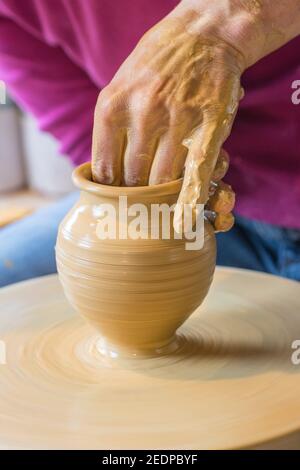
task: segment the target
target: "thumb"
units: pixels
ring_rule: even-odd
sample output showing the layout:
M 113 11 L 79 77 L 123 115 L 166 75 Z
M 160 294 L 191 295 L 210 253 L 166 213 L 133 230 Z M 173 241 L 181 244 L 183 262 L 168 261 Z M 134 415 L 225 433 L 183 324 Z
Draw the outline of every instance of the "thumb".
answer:
M 187 140 L 185 145 L 189 148 L 185 166 L 185 171 L 182 188 L 175 208 L 173 225 L 174 229 L 177 233 L 183 233 L 184 215 L 185 206 L 189 204 L 189 209 L 192 214 L 192 223 L 195 223 L 198 213 L 198 204 L 204 204 L 208 201 L 210 181 L 221 149 L 224 141 L 228 134 L 228 123 L 224 123 L 224 119 L 217 119 L 213 120 L 206 118 L 200 129 L 195 132 L 191 138 Z

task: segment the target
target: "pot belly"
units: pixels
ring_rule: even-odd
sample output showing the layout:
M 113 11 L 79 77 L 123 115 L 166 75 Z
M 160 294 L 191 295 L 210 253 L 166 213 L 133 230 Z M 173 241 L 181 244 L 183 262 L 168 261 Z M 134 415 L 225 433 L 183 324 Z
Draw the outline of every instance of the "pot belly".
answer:
M 205 228 L 205 238 L 204 247 L 198 251 L 186 251 L 184 242 L 165 242 L 144 245 L 142 240 L 135 240 L 133 244 L 122 245 L 122 241 L 84 243 L 73 234 L 67 232 L 63 223 L 60 228 L 56 251 L 58 272 L 67 298 L 75 309 L 97 328 L 107 349 L 116 353 L 124 351 L 134 355 L 144 352 L 160 351 L 173 342 L 176 330 L 203 301 L 211 284 L 215 266 L 215 239 L 213 230 L 207 221 Z

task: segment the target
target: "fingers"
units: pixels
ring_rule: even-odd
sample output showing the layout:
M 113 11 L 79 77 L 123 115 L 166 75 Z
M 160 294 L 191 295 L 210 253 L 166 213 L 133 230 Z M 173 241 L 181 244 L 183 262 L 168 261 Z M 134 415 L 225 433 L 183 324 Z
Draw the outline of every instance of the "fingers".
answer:
M 223 183 L 225 182 L 219 181 L 213 195 L 210 198 L 206 206 L 207 210 L 214 216 L 210 219 L 216 232 L 225 232 L 231 229 L 234 223 L 234 217 L 231 212 L 233 210 L 235 203 L 235 194 L 232 189 L 230 185 Z
M 215 218 L 213 222 L 213 225 L 216 232 L 224 232 L 228 231 L 233 227 L 234 223 L 234 217 L 232 213 L 225 214 L 221 213 L 220 214 L 216 214 Z
M 185 173 L 183 185 L 179 200 L 193 204 L 197 202 L 204 204 L 208 198 L 209 186 L 221 149 L 225 132 L 224 125 L 217 119 L 211 122 L 207 117 L 205 121 L 196 135 L 190 139 L 188 154 L 185 167 Z
M 223 148 L 220 152 L 217 162 L 212 175 L 212 181 L 216 181 L 215 182 L 219 181 L 224 178 L 228 170 L 229 166 L 229 155 Z
M 123 183 L 127 186 L 144 186 L 148 185 L 150 171 L 151 167 L 159 140 L 159 135 L 154 136 L 151 132 L 149 134 L 149 128 L 139 125 L 129 131 L 127 135 L 127 144 L 124 156 Z
M 187 154 L 187 149 L 182 144 L 183 136 L 176 135 L 174 131 L 170 131 L 161 137 L 152 166 L 150 174 L 149 183 L 151 185 L 159 184 L 175 180 L 182 176 L 185 161 Z
M 190 205 L 192 212 L 192 219 L 194 223 L 197 216 L 197 204 L 205 204 L 208 200 L 210 183 L 215 165 L 223 143 L 225 130 L 223 124 L 216 120 L 211 122 L 208 118 L 206 121 L 196 133 L 189 139 L 188 152 L 185 167 L 185 172 L 182 189 L 178 199 L 174 214 L 174 228 L 176 232 L 181 233 L 183 229 L 183 217 L 184 207 L 186 204 Z
M 235 202 L 235 195 L 231 187 L 220 180 L 226 175 L 229 165 L 229 155 L 223 148 L 220 153 L 214 170 L 212 176 L 212 180 L 210 186 L 209 199 L 206 208 L 206 215 L 214 227 L 216 232 L 225 232 L 231 229 L 234 224 L 234 217 L 231 211 L 233 210 Z
M 104 125 L 98 126 L 97 136 L 93 138 L 92 157 L 92 173 L 94 181 L 102 184 L 113 185 L 121 185 L 122 161 L 122 155 L 126 140 L 125 132 L 119 129 L 113 131 L 111 127 L 107 127 Z
M 218 213 L 222 213 L 226 214 L 230 213 L 233 209 L 235 204 L 235 194 L 232 189 L 230 185 L 224 183 L 224 182 L 220 181 L 216 190 L 209 200 L 207 206 L 209 209 Z
M 93 136 L 92 153 L 92 172 L 93 180 L 99 183 L 111 185 L 121 185 L 122 161 L 122 156 L 126 142 L 126 135 L 125 130 L 119 127 L 118 123 L 114 117 L 113 109 L 109 101 L 105 102 L 102 98 L 100 100 L 101 93 L 95 110 Z
M 210 182 L 209 193 L 209 197 L 211 197 L 215 192 L 218 187 L 218 181 L 220 181 L 226 174 L 228 170 L 229 166 L 229 154 L 223 149 L 222 148 L 218 157 L 216 165 L 212 175 L 212 179 Z

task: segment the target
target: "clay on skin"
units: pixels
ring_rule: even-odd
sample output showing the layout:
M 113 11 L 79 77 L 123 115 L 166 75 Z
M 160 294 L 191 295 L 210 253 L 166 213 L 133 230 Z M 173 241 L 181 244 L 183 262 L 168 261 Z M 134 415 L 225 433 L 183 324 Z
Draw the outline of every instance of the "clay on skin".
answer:
M 127 59 L 121 67 L 108 87 L 101 94 L 96 108 L 93 147 L 93 180 L 116 185 L 123 184 L 129 186 L 163 183 L 180 177 L 185 166 L 185 177 L 178 208 L 185 203 L 195 204 L 205 202 L 208 196 L 209 183 L 224 141 L 229 133 L 241 94 L 240 77 L 242 66 L 242 56 L 235 50 L 230 50 L 212 38 L 188 33 L 177 18 L 170 18 L 165 23 L 163 29 L 158 25 L 148 32 L 140 42 L 135 54 Z M 129 91 L 122 92 L 122 84 L 128 84 L 130 92 L 130 102 L 127 102 Z M 115 135 L 111 138 L 105 114 L 110 112 L 108 123 Z M 154 42 L 160 53 L 153 56 L 151 46 Z M 149 90 L 142 91 L 145 84 L 151 84 Z M 137 72 L 132 82 L 132 72 L 133 68 Z M 106 160 L 108 153 L 111 157 L 110 163 Z M 176 219 L 179 223 L 180 215 L 177 211 Z
M 211 177 L 223 144 L 230 132 L 240 99 L 243 94 L 240 85 L 240 77 L 244 70 L 269 53 L 280 47 L 299 33 L 300 21 L 300 4 L 298 0 L 283 0 L 274 9 L 272 0 L 220 0 L 216 1 L 198 0 L 183 0 L 168 16 L 147 32 L 121 67 L 109 85 L 100 93 L 95 115 L 93 146 L 93 176 L 95 181 L 105 184 L 135 186 L 160 183 L 176 179 L 184 173 L 184 180 L 175 217 L 175 226 L 179 232 L 182 224 L 182 208 L 184 204 L 205 203 L 208 199 Z M 223 213 L 218 216 L 224 223 L 231 218 Z

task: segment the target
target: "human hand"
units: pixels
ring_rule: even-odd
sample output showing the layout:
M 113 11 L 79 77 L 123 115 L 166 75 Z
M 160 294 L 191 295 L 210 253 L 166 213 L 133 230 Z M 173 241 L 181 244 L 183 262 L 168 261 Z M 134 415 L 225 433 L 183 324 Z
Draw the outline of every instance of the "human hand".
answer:
M 107 87 L 100 93 L 95 113 L 92 159 L 93 180 L 106 184 L 134 186 L 163 183 L 184 176 L 182 189 L 177 205 L 174 221 L 179 231 L 182 220 L 182 211 L 184 204 L 191 204 L 196 216 L 196 203 L 208 204 L 211 210 L 219 212 L 214 221 L 217 229 L 226 230 L 232 226 L 231 210 L 235 201 L 232 189 L 216 180 L 218 185 L 208 202 L 214 173 L 219 158 L 222 163 L 222 146 L 230 132 L 241 96 L 240 77 L 245 68 L 259 59 L 265 46 L 264 33 L 260 33 L 257 8 L 260 1 L 217 0 L 185 0 L 173 12 L 146 33 Z

